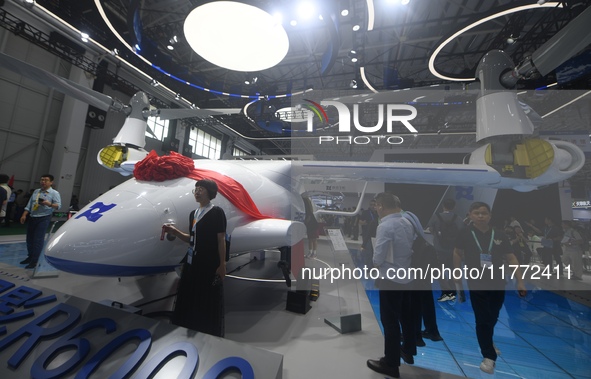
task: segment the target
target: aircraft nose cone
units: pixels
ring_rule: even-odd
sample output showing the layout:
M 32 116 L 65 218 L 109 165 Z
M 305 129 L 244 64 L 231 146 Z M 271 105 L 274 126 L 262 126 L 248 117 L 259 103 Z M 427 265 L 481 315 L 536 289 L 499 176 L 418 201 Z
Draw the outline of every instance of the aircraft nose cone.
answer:
M 119 192 L 115 194 L 107 193 L 83 209 L 59 228 L 48 243 L 46 251 L 47 261 L 58 269 L 79 274 L 120 276 L 152 273 L 155 266 L 173 266 L 179 262 L 166 262 L 165 254 L 157 254 L 165 245 L 170 246 L 170 241 L 160 241 L 162 224 L 167 220 L 170 210 L 163 203 L 154 204 L 142 196 L 131 192 Z

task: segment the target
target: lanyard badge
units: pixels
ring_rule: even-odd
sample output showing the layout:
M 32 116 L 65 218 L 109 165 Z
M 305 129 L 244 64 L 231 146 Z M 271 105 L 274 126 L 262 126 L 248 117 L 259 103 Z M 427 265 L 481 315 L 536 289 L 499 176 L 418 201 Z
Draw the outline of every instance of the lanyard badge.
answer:
M 484 252 L 480 244 L 478 239 L 475 234 L 473 230 L 471 230 L 472 235 L 475 241 L 480 253 L 480 258 L 481 266 L 483 267 L 487 267 L 492 266 L 492 257 L 491 253 L 494 239 L 494 228 L 492 231 L 490 240 L 488 248 L 486 252 Z
M 211 207 L 211 203 L 206 206 L 207 207 L 202 208 L 200 207 L 195 210 L 194 214 L 193 223 L 191 226 L 192 231 L 190 236 L 189 247 L 187 251 L 187 263 L 192 265 L 192 259 L 195 253 L 193 247 L 195 244 L 196 224 L 204 215 L 209 209 Z

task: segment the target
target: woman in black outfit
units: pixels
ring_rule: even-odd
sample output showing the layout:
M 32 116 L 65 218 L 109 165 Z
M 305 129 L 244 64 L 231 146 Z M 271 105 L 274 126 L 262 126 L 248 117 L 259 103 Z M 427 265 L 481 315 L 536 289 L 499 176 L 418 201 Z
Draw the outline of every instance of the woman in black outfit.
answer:
M 171 224 L 164 225 L 165 231 L 178 237 L 182 240 L 189 243 L 189 248 L 183 264 L 172 320 L 173 324 L 220 337 L 224 337 L 224 310 L 223 281 L 226 272 L 225 259 L 226 249 L 225 245 L 226 219 L 224 211 L 220 207 L 212 205 L 210 201 L 216 197 L 218 189 L 217 184 L 210 180 L 200 180 L 195 183 L 194 196 L 200 207 L 190 213 L 190 233 L 184 233 Z

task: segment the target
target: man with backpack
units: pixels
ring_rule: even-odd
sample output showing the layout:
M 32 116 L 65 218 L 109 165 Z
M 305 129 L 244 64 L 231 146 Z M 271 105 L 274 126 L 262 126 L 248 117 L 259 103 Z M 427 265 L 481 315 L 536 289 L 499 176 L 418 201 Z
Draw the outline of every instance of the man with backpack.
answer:
M 439 332 L 436 318 L 436 314 L 432 288 L 432 281 L 429 271 L 429 266 L 435 266 L 438 264 L 435 250 L 433 245 L 426 240 L 422 225 L 418 217 L 411 212 L 407 211 L 403 211 L 403 217 L 407 218 L 413 226 L 415 233 L 415 238 L 412 247 L 411 267 L 416 269 L 427 270 L 426 275 L 415 279 L 413 282 L 413 301 L 411 309 L 416 328 L 416 346 L 421 347 L 426 346 L 423 338 L 429 339 L 435 342 L 443 340 Z M 421 330 L 424 323 L 425 329 Z
M 383 192 L 375 196 L 376 209 L 381 221 L 377 228 L 373 257 L 373 264 L 380 272 L 381 278 L 376 280 L 376 286 L 379 290 L 380 316 L 384 332 L 384 356 L 378 359 L 367 359 L 367 366 L 374 371 L 395 378 L 400 378 L 399 367 L 401 358 L 408 364 L 414 363 L 413 355 L 416 355 L 416 337 L 415 322 L 412 309 L 412 283 L 414 278 L 406 276 L 388 278 L 388 271 L 407 270 L 411 267 L 412 247 L 415 236 L 415 229 L 412 224 L 403 214 L 400 199 L 395 195 Z M 404 341 L 401 346 L 401 330 Z
M 464 226 L 463 221 L 453 211 L 456 204 L 455 200 L 447 198 L 443 202 L 443 212 L 435 214 L 431 219 L 428 225 L 428 229 L 432 232 L 434 245 L 439 263 L 446 268 L 453 268 L 453 250 L 455 241 L 460 231 Z M 449 278 L 441 278 L 439 281 L 441 289 L 441 295 L 437 300 L 441 302 L 455 300 L 456 296 L 455 291 L 455 286 Z

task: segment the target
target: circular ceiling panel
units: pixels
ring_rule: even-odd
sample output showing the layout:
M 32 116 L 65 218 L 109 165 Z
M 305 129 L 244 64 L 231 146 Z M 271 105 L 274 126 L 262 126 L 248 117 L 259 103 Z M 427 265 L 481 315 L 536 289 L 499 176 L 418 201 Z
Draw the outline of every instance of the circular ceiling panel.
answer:
M 237 71 L 252 72 L 264 70 L 277 65 L 286 55 L 289 49 L 289 40 L 287 34 L 280 21 L 261 9 L 253 6 L 241 3 L 228 1 L 216 1 L 198 7 L 191 11 L 185 20 L 184 25 L 185 37 L 192 49 L 202 57 L 211 63 L 224 68 Z

